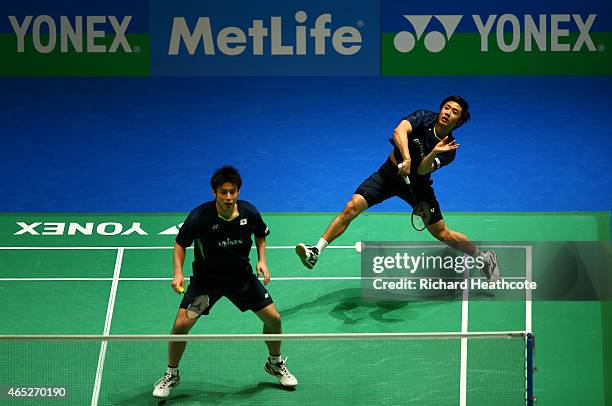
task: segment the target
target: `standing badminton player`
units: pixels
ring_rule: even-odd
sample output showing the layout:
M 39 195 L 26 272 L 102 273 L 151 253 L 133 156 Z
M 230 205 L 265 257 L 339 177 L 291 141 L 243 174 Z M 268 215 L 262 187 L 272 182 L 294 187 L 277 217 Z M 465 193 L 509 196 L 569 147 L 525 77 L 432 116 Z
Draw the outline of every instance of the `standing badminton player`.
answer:
M 200 205 L 191 212 L 180 229 L 174 245 L 174 276 L 171 287 L 180 294 L 184 289 L 183 267 L 187 248 L 195 242 L 194 252 L 193 275 L 177 313 L 171 334 L 187 334 L 202 314 L 207 316 L 215 303 L 222 297 L 227 297 L 242 313 L 251 309 L 263 322 L 263 334 L 281 334 L 281 318 L 268 291 L 254 274 L 249 259 L 249 254 L 254 234 L 258 257 L 256 268 L 257 274 L 264 277 L 264 284 L 269 283 L 270 277 L 266 261 L 266 237 L 269 231 L 260 214 L 254 206 L 238 198 L 242 182 L 239 172 L 231 166 L 223 166 L 212 175 L 211 182 L 214 200 Z M 168 368 L 163 377 L 155 383 L 153 397 L 167 398 L 171 390 L 180 380 L 178 366 L 186 346 L 184 342 L 168 342 Z M 298 382 L 288 370 L 280 353 L 281 341 L 267 341 L 269 355 L 264 367 L 266 372 L 278 378 L 280 384 L 285 387 L 295 387 Z
M 438 113 L 425 110 L 418 110 L 401 120 L 394 132 L 394 138 L 389 140 L 394 148 L 387 160 L 378 170 L 362 182 L 346 205 L 343 211 L 335 217 L 315 246 L 300 243 L 296 247 L 296 252 L 307 269 L 313 269 L 325 248 L 345 231 L 351 222 L 365 210 L 395 195 L 406 201 L 413 209 L 413 215 L 422 217 L 424 225 L 432 236 L 454 248 L 474 257 L 481 256 L 484 264 L 481 271 L 490 281 L 500 278 L 495 251 L 481 252 L 464 234 L 450 229 L 445 222 L 432 186 L 431 173 L 449 164 L 455 159 L 456 151 L 459 147 L 452 132 L 470 120 L 469 106 L 466 100 L 458 96 L 449 96 L 441 102 Z

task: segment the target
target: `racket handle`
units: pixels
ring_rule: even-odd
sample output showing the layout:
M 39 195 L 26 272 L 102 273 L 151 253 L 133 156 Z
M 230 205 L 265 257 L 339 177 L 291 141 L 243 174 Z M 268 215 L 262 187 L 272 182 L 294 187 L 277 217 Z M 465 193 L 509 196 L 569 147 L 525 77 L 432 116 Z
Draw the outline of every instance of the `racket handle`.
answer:
M 410 185 L 410 181 L 409 176 L 407 176 L 403 177 L 403 178 L 406 184 Z M 402 161 L 400 164 L 399 162 L 398 168 L 400 169 L 402 168 L 404 163 Z

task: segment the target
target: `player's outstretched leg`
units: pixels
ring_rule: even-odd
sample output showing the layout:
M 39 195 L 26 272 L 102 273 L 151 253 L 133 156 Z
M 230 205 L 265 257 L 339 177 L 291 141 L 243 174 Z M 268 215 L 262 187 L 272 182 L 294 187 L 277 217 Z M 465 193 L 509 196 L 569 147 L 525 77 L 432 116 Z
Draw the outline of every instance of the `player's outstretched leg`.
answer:
M 449 229 L 443 219 L 427 226 L 428 230 L 435 238 L 460 251 L 474 257 L 482 257 L 484 264 L 481 273 L 490 281 L 494 282 L 499 280 L 500 274 L 496 253 L 491 250 L 481 252 L 469 239 L 467 236 L 459 232 Z

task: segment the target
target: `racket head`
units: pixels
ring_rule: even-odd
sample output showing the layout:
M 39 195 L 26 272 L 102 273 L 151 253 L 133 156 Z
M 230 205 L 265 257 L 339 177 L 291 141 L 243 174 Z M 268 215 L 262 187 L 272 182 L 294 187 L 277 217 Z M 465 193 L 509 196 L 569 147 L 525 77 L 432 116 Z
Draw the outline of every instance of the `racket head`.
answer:
M 191 320 L 197 319 L 206 309 L 209 305 L 209 299 L 208 295 L 201 295 L 194 298 L 194 299 L 188 307 L 186 311 L 186 317 Z
M 431 213 L 430 206 L 427 202 L 423 201 L 418 202 L 411 215 L 411 220 L 413 228 L 417 231 L 421 231 L 425 230 L 430 221 L 431 217 Z

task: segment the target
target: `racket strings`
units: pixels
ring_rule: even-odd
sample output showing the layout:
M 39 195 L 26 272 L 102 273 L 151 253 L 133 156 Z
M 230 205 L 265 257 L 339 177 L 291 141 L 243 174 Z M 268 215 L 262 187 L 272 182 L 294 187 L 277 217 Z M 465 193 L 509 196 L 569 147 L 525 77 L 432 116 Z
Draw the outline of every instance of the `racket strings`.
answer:
M 409 182 L 405 182 L 408 189 L 413 203 L 414 203 L 413 208 L 411 215 L 411 221 L 413 228 L 417 231 L 423 231 L 428 226 L 431 215 L 429 205 L 427 202 L 418 199 L 412 188 L 412 186 Z

